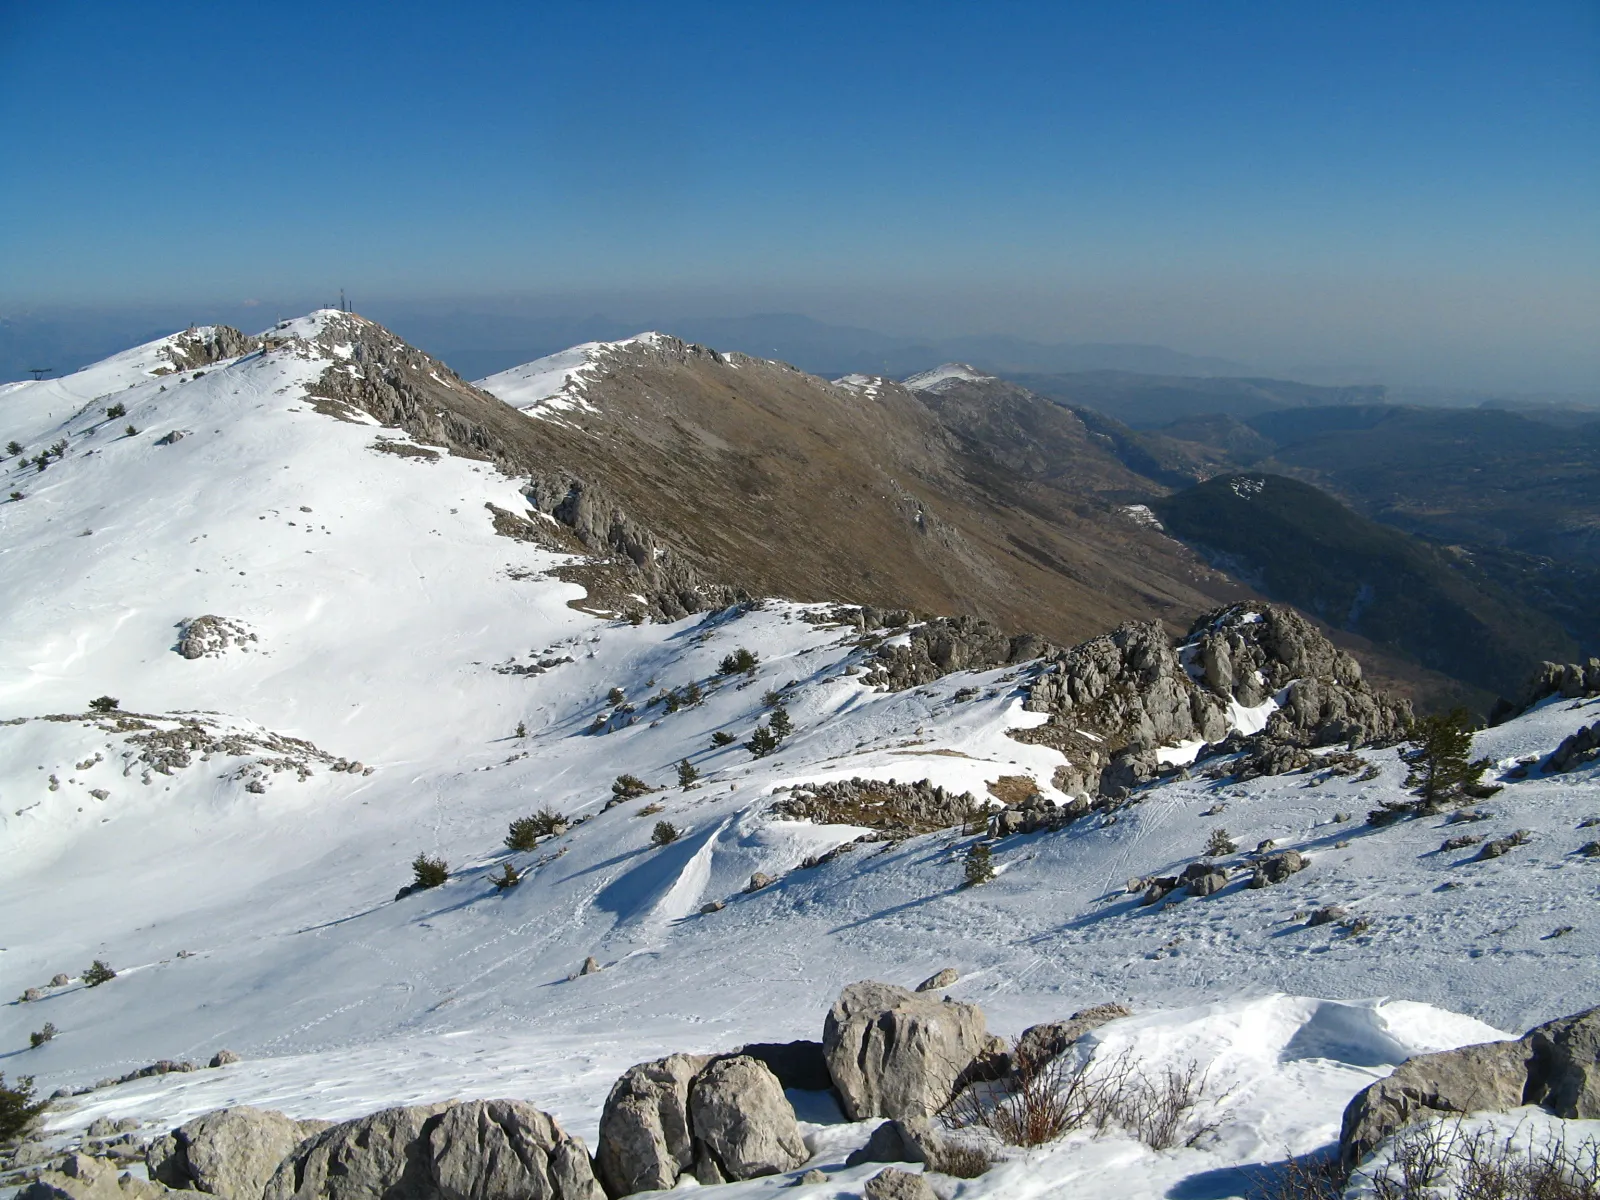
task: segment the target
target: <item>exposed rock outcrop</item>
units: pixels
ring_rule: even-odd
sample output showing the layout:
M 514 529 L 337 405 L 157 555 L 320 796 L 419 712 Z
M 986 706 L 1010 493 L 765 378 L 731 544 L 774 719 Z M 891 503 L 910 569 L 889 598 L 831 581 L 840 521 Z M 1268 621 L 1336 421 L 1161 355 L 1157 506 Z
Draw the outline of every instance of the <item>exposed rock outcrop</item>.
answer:
M 1260 604 L 1238 604 L 1203 615 L 1177 647 L 1156 622 L 1126 624 L 1108 634 L 1054 655 L 1031 686 L 1027 709 L 1050 714 L 1045 725 L 1012 733 L 1020 740 L 1052 746 L 1066 755 L 1070 764 L 1057 772 L 1055 785 L 1069 792 L 1084 791 L 1117 798 L 1162 772 L 1156 749 L 1186 743 L 1223 744 L 1242 718 L 1261 726 L 1253 766 L 1258 774 L 1310 765 L 1309 748 L 1338 744 L 1390 743 L 1402 737 L 1411 715 L 1408 704 L 1375 694 L 1363 680 L 1358 662 L 1326 640 L 1306 619 L 1290 609 Z M 1248 745 L 1236 733 L 1227 750 Z
M 1600 721 L 1589 726 L 1580 728 L 1562 741 L 1546 760 L 1544 770 L 1548 773 L 1559 773 L 1571 770 L 1600 758 Z
M 605 1200 L 582 1141 L 565 1133 L 550 1116 L 519 1101 L 492 1100 L 389 1109 L 329 1128 L 305 1142 L 279 1166 L 264 1190 L 263 1200 L 488 1200 Z
M 278 1166 L 308 1137 L 329 1127 L 328 1121 L 297 1121 L 277 1111 L 238 1106 L 209 1112 L 154 1140 L 145 1154 L 149 1177 L 174 1189 L 201 1191 L 231 1200 L 258 1200 Z
M 1556 1116 L 1571 1119 L 1600 1119 L 1600 1011 L 1600 1007 L 1539 1025 L 1517 1040 L 1482 1044 L 1409 1058 L 1386 1078 L 1374 1083 L 1353 1098 L 1345 1110 L 1340 1138 L 1341 1160 L 1347 1169 L 1356 1165 L 1383 1139 L 1425 1112 L 1462 1113 L 1509 1110 L 1523 1105 L 1539 1104 Z
M 672 1188 L 681 1174 L 693 1170 L 694 1150 L 690 1129 L 688 1092 L 691 1081 L 711 1060 L 709 1056 L 678 1054 L 631 1067 L 613 1086 L 604 1105 L 599 1127 L 596 1166 L 601 1181 L 610 1195 L 617 1198 L 641 1191 Z
M 1055 648 L 1035 634 L 1007 634 L 994 625 L 973 616 L 935 618 L 912 629 L 904 646 L 881 646 L 875 653 L 875 660 L 864 681 L 896 691 L 926 683 L 958 670 L 984 670 L 1021 663 L 1049 653 Z
M 1569 699 L 1600 696 L 1600 658 L 1591 658 L 1582 663 L 1563 663 L 1545 662 L 1533 673 L 1515 701 L 1499 700 L 1490 714 L 1490 725 L 1498 724 L 1519 715 L 1550 696 L 1559 696 Z
M 1003 1043 L 987 1034 L 984 1013 L 976 1006 L 914 993 L 904 988 L 872 980 L 848 984 L 826 1017 L 823 1042 L 829 1068 L 846 1113 L 855 1121 L 877 1116 L 908 1118 L 933 1116 L 948 1101 L 956 1083 L 980 1057 L 1004 1051 Z
M 43 1171 L 40 1176 L 17 1193 L 17 1200 L 170 1200 L 180 1194 L 160 1183 L 140 1180 L 122 1171 L 117 1164 L 81 1153 L 68 1154 L 59 1170 Z
M 773 802 L 769 811 L 780 816 L 822 824 L 841 824 L 865 826 L 893 837 L 908 837 L 960 825 L 987 811 L 987 807 L 969 792 L 954 793 L 926 781 L 902 782 L 855 778 L 819 784 L 800 784 Z
M 208 656 L 219 656 L 231 646 L 258 642 L 258 637 L 240 622 L 211 614 L 207 614 L 182 621 L 176 647 L 177 652 L 185 658 L 192 660 Z
M 217 362 L 235 358 L 261 348 L 263 339 L 224 325 L 193 327 L 173 337 L 161 349 L 161 353 L 172 365 L 173 369 L 181 371 L 193 370 Z M 156 374 L 170 373 L 157 368 Z

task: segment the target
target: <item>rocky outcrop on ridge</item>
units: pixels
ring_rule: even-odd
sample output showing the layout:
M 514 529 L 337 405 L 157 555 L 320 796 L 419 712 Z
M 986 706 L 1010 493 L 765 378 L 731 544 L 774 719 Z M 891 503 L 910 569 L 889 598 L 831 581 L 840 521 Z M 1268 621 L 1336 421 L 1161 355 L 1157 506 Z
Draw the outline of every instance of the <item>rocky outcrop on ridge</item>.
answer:
M 1489 723 L 1494 726 L 1519 715 L 1550 696 L 1560 696 L 1567 699 L 1600 696 L 1600 658 L 1591 658 L 1583 663 L 1564 663 L 1544 662 L 1532 675 L 1515 701 L 1499 700 L 1491 713 Z
M 969 792 L 955 793 L 923 780 L 911 782 L 883 781 L 858 777 L 824 783 L 797 785 L 771 805 L 769 812 L 780 816 L 822 824 L 860 825 L 897 837 L 909 837 L 961 824 L 983 814 L 987 809 Z
M 873 664 L 864 682 L 896 690 L 928 683 L 949 673 L 966 670 L 985 670 L 1022 663 L 1053 652 L 1055 647 L 1038 636 L 1028 633 L 1009 635 L 987 621 L 965 616 L 932 619 L 911 629 L 906 645 L 881 646 L 875 653 Z
M 1564 739 L 1550 755 L 1543 766 L 1546 773 L 1559 773 L 1571 770 L 1600 758 L 1600 721 L 1588 726 L 1582 727 Z
M 1161 773 L 1157 748 L 1187 743 L 1221 744 L 1248 708 L 1264 726 L 1255 740 L 1258 753 L 1269 744 L 1300 748 L 1394 742 L 1403 736 L 1410 719 L 1409 704 L 1376 694 L 1364 681 L 1357 661 L 1328 642 L 1304 617 L 1290 609 L 1260 604 L 1236 604 L 1204 614 L 1176 647 L 1157 623 L 1131 623 L 1051 657 L 1032 685 L 1025 708 L 1050 715 L 1047 724 L 1012 734 L 1020 740 L 1052 746 L 1066 755 L 1070 763 L 1058 770 L 1055 782 L 1063 791 L 1119 797 Z M 1287 753 L 1284 762 L 1302 766 L 1305 760 Z
M 521 1101 L 492 1100 L 389 1109 L 329 1128 L 304 1143 L 279 1165 L 262 1193 L 263 1200 L 367 1200 L 378 1195 L 388 1200 L 605 1200 L 582 1141 L 565 1133 L 550 1116 Z
M 1505 1111 L 1525 1105 L 1540 1105 L 1555 1116 L 1570 1119 L 1600 1119 L 1600 1011 L 1600 1007 L 1542 1024 L 1515 1041 L 1493 1042 L 1409 1058 L 1387 1077 L 1371 1085 L 1355 1096 L 1345 1110 L 1340 1137 L 1341 1160 L 1346 1170 L 1359 1164 L 1381 1141 L 1417 1117 L 1429 1113 L 1462 1114 L 1481 1111 Z
M 172 365 L 173 371 L 186 371 L 204 367 L 212 363 L 235 358 L 261 348 L 264 340 L 228 326 L 218 325 L 191 328 L 173 337 L 161 349 L 161 353 Z M 160 374 L 172 373 L 158 368 L 154 373 Z

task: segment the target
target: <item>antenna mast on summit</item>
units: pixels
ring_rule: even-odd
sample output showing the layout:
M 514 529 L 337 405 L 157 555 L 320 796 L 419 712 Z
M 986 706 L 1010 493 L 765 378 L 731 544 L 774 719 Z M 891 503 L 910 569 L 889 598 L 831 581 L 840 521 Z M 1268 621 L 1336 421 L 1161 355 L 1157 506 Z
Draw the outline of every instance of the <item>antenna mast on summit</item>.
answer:
M 350 311 L 346 300 L 344 288 L 341 288 L 340 293 L 340 311 L 346 313 Z

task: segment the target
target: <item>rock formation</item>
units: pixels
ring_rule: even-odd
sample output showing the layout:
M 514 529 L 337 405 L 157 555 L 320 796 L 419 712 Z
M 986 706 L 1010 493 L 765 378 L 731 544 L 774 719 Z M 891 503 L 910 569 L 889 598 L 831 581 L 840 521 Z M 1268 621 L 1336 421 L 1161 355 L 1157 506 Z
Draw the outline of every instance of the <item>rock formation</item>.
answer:
M 1003 1043 L 987 1034 L 984 1014 L 977 1006 L 914 993 L 904 988 L 874 981 L 862 981 L 846 986 L 826 1017 L 823 1044 L 830 1071 L 845 1111 L 853 1121 L 878 1116 L 908 1118 L 933 1116 L 948 1101 L 956 1083 L 979 1057 L 1003 1052 Z
M 279 1112 L 238 1105 L 207 1113 L 154 1140 L 145 1158 L 149 1177 L 174 1189 L 203 1191 L 230 1200 L 258 1200 L 276 1169 L 304 1139 L 328 1127 L 327 1121 L 296 1121 Z

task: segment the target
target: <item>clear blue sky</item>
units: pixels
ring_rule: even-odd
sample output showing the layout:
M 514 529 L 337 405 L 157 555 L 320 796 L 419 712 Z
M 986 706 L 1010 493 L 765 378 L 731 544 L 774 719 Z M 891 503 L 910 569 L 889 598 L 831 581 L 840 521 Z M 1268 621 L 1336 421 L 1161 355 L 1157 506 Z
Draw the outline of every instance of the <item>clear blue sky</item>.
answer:
M 1197 352 L 1286 361 L 1354 362 L 1496 353 L 1578 380 L 1597 363 L 1600 261 L 1600 4 L 1597 0 L 1086 3 L 621 3 L 278 3 L 270 5 L 0 0 L 0 306 L 326 295 L 342 284 L 359 297 L 544 296 L 579 305 L 647 295 L 724 311 L 781 308 L 903 332 L 1007 331 L 1066 340 L 1161 340 Z

